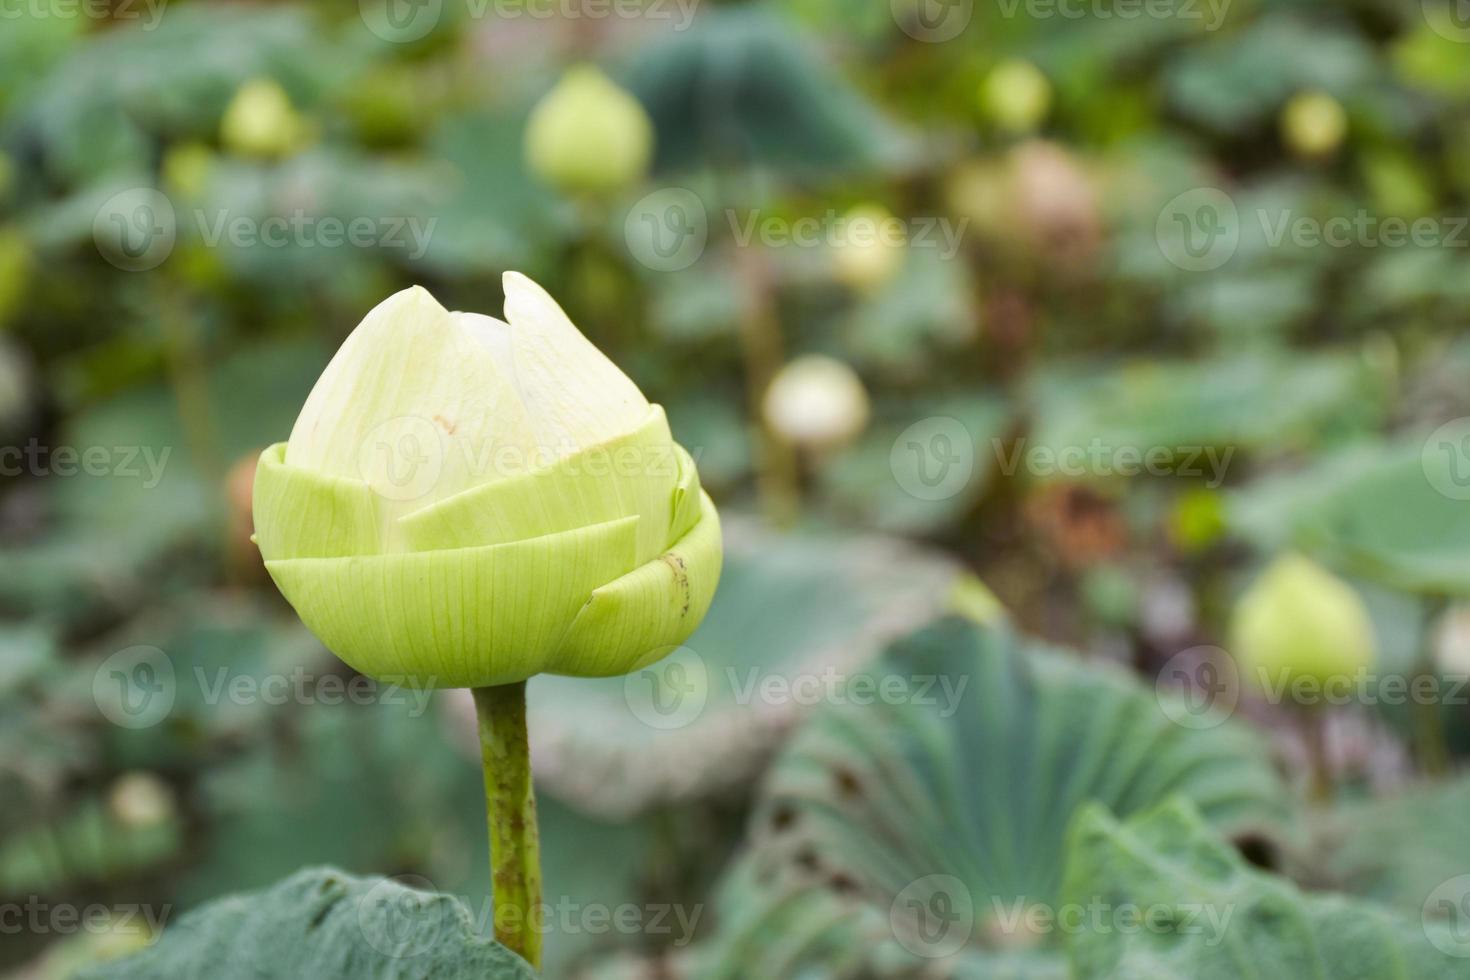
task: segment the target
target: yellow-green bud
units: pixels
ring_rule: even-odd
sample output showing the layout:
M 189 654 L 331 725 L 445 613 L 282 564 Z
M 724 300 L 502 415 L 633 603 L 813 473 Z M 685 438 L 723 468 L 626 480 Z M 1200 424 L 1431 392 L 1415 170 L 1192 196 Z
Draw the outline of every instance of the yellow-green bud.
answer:
M 1348 681 L 1371 667 L 1377 658 L 1373 626 L 1362 599 L 1352 587 L 1317 564 L 1299 555 L 1289 553 L 1273 562 L 1240 599 L 1234 614 L 1231 633 L 1235 656 L 1246 681 L 1263 690 L 1285 690 L 1289 695 L 1297 681 L 1308 681 L 1323 688 Z
M 221 141 L 226 148 L 239 155 L 272 158 L 287 157 L 308 141 L 310 127 L 293 106 L 287 93 L 274 80 L 261 78 L 250 81 L 241 87 L 227 108 L 221 121 Z
M 708 608 L 718 580 L 722 553 L 719 519 L 688 454 L 673 441 L 664 412 L 580 333 L 548 293 L 520 273 L 505 274 L 505 319 L 447 311 L 425 290 L 414 286 L 383 301 L 349 336 L 313 388 L 288 439 L 262 453 L 252 494 L 256 538 L 270 575 L 304 621 L 334 653 L 363 674 L 422 686 L 478 687 L 512 683 L 542 672 L 594 677 L 631 672 L 666 654 L 690 635 Z
M 1008 59 L 995 67 L 986 77 L 980 93 L 981 104 L 986 116 L 1003 129 L 1011 132 L 1026 133 L 1035 130 L 1045 119 L 1050 110 L 1052 99 L 1052 86 L 1046 76 L 1031 62 L 1021 59 Z
M 1348 123 L 1347 114 L 1340 102 L 1324 91 L 1300 92 L 1287 103 L 1282 112 L 1280 125 L 1284 140 L 1293 152 L 1301 157 L 1316 158 L 1331 156 L 1340 147 L 1347 133 Z
M 526 125 L 525 152 L 529 168 L 546 182 L 564 191 L 596 193 L 616 191 L 638 180 L 646 173 L 652 154 L 654 138 L 653 125 L 642 105 L 593 66 L 584 65 L 571 68 L 554 88 L 535 106 Z
M 851 208 L 842 218 L 839 231 L 833 242 L 833 267 L 836 278 L 849 287 L 860 292 L 875 292 L 890 282 L 901 269 L 906 255 L 907 237 L 903 224 L 885 208 L 876 204 L 863 204 Z

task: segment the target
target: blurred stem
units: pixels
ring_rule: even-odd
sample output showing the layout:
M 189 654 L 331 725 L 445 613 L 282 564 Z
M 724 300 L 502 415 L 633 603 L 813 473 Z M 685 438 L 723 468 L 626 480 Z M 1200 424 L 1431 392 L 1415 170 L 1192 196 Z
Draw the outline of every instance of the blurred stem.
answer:
M 750 428 L 756 433 L 757 489 L 768 517 L 780 527 L 793 524 L 799 512 L 800 496 L 797 458 L 793 447 L 769 426 L 764 417 L 763 404 L 766 391 L 784 361 L 784 342 L 774 303 L 774 289 L 766 256 L 758 247 L 736 245 L 737 268 L 745 285 L 746 301 L 740 324 L 740 340 L 745 369 Z
M 1442 776 L 1450 770 L 1448 741 L 1438 700 L 1416 696 L 1410 698 L 1412 734 L 1416 755 L 1422 770 L 1430 776 Z M 1410 687 L 1411 691 L 1427 690 L 1434 691 L 1439 689 L 1435 676 L 1435 657 L 1433 648 L 1433 629 L 1436 621 L 1449 604 L 1444 596 L 1429 596 L 1424 600 L 1419 663 Z
M 200 473 L 216 487 L 223 478 L 223 467 L 213 426 L 205 359 L 190 315 L 180 294 L 180 290 L 175 283 L 173 288 L 166 287 L 157 291 L 167 343 L 170 385 L 177 403 L 190 453 Z
M 539 970 L 541 965 L 542 921 L 540 915 L 542 895 L 538 821 L 532 779 L 526 718 L 526 681 L 513 684 L 473 689 L 484 772 L 492 872 L 495 938 Z
M 1312 803 L 1328 803 L 1333 797 L 1335 788 L 1328 750 L 1328 712 L 1315 706 L 1302 706 L 1299 713 L 1303 740 L 1307 753 L 1310 779 L 1308 797 Z

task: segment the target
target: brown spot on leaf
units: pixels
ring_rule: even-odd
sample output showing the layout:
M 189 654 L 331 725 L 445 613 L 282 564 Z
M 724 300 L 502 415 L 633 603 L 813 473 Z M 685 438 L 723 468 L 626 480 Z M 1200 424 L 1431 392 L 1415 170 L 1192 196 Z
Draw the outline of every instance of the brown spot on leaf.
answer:
M 449 435 L 453 435 L 458 425 L 446 419 L 441 415 L 435 414 L 431 419 L 436 423 Z

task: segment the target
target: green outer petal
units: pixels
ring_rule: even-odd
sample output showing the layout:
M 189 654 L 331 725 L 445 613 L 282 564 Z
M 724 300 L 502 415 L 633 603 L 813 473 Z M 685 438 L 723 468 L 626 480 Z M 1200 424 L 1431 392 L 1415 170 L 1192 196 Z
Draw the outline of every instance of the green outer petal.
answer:
M 674 444 L 662 408 L 653 405 L 643 425 L 624 436 L 582 451 L 546 467 L 470 489 L 400 519 L 410 551 L 423 551 L 498 544 L 638 515 L 637 565 L 658 555 L 674 536 L 670 534 L 670 501 L 683 474 L 679 447 Z
M 288 558 L 326 558 L 381 551 L 379 535 L 380 519 L 377 494 L 364 482 L 325 475 L 285 464 L 286 442 L 270 446 L 261 454 L 253 486 L 253 513 L 256 537 L 261 552 L 266 561 Z
M 362 674 L 415 687 L 475 687 L 517 682 L 549 668 L 568 625 L 598 588 L 633 569 L 639 518 L 627 518 L 522 541 L 463 549 L 367 556 L 276 560 L 265 563 L 276 584 L 307 625 L 331 651 Z
M 692 528 L 700 518 L 704 506 L 702 491 L 694 459 L 682 447 L 675 444 L 675 451 L 679 465 L 679 477 L 678 484 L 674 491 L 671 524 L 667 540 L 678 541 Z
M 720 575 L 723 550 L 719 517 L 709 496 L 701 492 L 702 514 L 694 527 L 665 553 L 594 591 L 571 625 L 547 672 L 579 676 L 609 676 L 631 672 L 662 658 L 691 635 L 709 609 Z

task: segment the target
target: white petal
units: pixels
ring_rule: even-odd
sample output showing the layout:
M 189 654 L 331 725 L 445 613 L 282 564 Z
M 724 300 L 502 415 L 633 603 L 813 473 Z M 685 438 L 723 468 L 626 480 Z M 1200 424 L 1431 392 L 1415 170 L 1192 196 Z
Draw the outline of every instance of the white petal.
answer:
M 636 429 L 646 418 L 650 405 L 636 385 L 609 359 L 579 332 L 564 312 L 545 290 L 521 273 L 508 272 L 503 276 L 506 318 L 510 324 L 516 383 L 539 435 L 558 448 L 559 455 L 599 444 Z
M 334 476 L 365 480 L 385 498 L 384 517 L 389 526 L 398 517 L 500 475 L 522 471 L 536 464 L 536 437 L 514 384 L 494 351 L 496 340 L 482 336 L 484 324 L 450 315 L 425 289 L 414 287 L 391 296 L 368 314 L 343 344 L 313 388 L 291 433 L 285 463 Z M 391 528 L 384 533 L 391 551 L 397 545 Z

